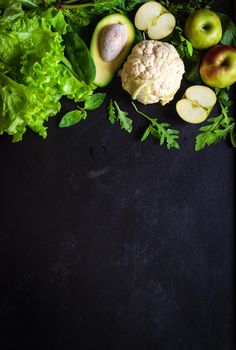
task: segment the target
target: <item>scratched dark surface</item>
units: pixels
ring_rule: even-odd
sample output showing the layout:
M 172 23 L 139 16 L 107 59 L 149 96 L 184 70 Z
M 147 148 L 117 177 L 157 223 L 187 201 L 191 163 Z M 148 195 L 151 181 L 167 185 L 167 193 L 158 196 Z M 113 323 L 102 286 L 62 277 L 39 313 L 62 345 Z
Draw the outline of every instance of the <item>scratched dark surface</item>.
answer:
M 115 95 L 122 108 L 131 112 L 135 125 L 135 132 L 129 136 L 117 126 L 110 125 L 106 118 L 105 106 L 78 125 L 63 131 L 57 127 L 60 116 L 50 120 L 47 140 L 42 140 L 31 132 L 26 134 L 23 142 L 14 145 L 6 135 L 0 138 L 1 157 L 0 268 L 0 350 L 40 349 L 91 350 L 95 349 L 124 350 L 234 350 L 233 328 L 234 324 L 233 281 L 234 246 L 233 236 L 234 216 L 234 166 L 233 150 L 227 142 L 216 145 L 197 153 L 193 151 L 193 140 L 198 128 L 176 119 L 173 104 L 161 110 L 157 105 L 145 108 L 148 113 L 158 113 L 182 131 L 180 151 L 168 151 L 153 141 L 139 142 L 138 137 L 146 124 L 133 113 L 126 95 L 122 92 L 117 78 L 107 91 L 110 97 Z M 71 102 L 64 101 L 61 115 L 74 106 Z M 218 9 L 229 12 L 233 9 L 218 1 Z

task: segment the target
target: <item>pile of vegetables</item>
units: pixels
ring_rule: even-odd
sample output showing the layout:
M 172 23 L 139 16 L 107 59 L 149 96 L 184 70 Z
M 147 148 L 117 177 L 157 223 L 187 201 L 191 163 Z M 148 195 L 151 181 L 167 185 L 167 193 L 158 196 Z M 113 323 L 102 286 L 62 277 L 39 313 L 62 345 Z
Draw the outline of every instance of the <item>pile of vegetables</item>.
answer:
M 68 127 L 74 125 L 87 117 L 88 111 L 99 108 L 106 98 L 106 92 L 96 92 L 97 86 L 105 86 L 98 83 L 98 68 L 97 57 L 93 50 L 89 50 L 90 38 L 88 39 L 89 27 L 96 33 L 103 17 L 115 14 L 121 15 L 125 18 L 123 24 L 128 26 L 129 48 L 122 43 L 125 53 L 119 61 L 113 58 L 114 62 L 110 63 L 108 57 L 104 67 L 112 67 L 113 71 L 106 81 L 107 85 L 121 66 L 133 45 L 143 41 L 145 32 L 149 34 L 150 39 L 166 41 L 167 45 L 173 45 L 185 67 L 184 78 L 195 85 L 203 85 L 199 72 L 203 52 L 194 47 L 190 39 L 185 36 L 184 27 L 186 18 L 200 8 L 210 8 L 212 1 L 199 0 L 195 1 L 176 2 L 162 1 L 154 4 L 159 12 L 154 28 L 148 23 L 143 22 L 141 9 L 140 5 L 150 2 L 143 0 L 104 0 L 85 1 L 67 0 L 3 0 L 0 4 L 0 134 L 7 133 L 13 136 L 13 142 L 20 141 L 28 127 L 44 138 L 47 136 L 47 129 L 45 125 L 49 117 L 55 116 L 60 110 L 61 106 L 60 99 L 64 96 L 79 103 L 77 109 L 69 112 L 63 116 L 59 123 L 59 127 Z M 206 146 L 223 140 L 229 135 L 233 146 L 236 147 L 235 134 L 235 121 L 229 114 L 231 105 L 229 87 L 224 88 L 214 88 L 214 93 L 220 109 L 220 114 L 208 120 L 208 124 L 200 127 L 200 132 L 196 139 L 195 150 L 200 150 Z M 179 148 L 178 138 L 180 131 L 172 129 L 168 123 L 162 122 L 147 115 L 131 101 L 135 112 L 147 120 L 148 125 L 140 141 L 146 140 L 150 135 L 159 140 L 160 144 L 165 144 L 167 148 Z M 122 129 L 130 133 L 132 131 L 133 121 L 114 98 L 108 102 L 108 119 L 112 124 L 119 123 Z M 236 29 L 234 24 L 228 16 L 218 13 L 222 26 L 223 33 L 220 43 L 236 47 Z M 172 100 L 180 84 L 179 80 L 171 96 L 167 96 L 166 101 Z M 136 13 L 135 31 L 129 23 L 128 18 L 133 19 Z M 164 16 L 167 28 L 167 35 L 157 32 L 164 28 Z M 115 28 L 122 32 L 123 28 Z M 117 56 L 121 55 L 118 49 Z M 155 103 L 160 99 L 154 99 Z

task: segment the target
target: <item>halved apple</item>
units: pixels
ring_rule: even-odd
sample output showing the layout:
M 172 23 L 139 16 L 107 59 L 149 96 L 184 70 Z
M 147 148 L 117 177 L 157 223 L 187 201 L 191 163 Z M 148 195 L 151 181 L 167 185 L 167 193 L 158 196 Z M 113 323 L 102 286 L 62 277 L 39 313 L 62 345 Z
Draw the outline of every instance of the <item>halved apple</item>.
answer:
M 217 100 L 216 94 L 213 90 L 208 87 L 201 85 L 195 85 L 188 88 L 185 93 L 182 99 L 177 102 L 176 107 L 177 112 L 182 119 L 187 122 L 194 124 L 202 123 L 207 118 L 215 104 Z
M 168 36 L 173 30 L 176 24 L 175 17 L 170 13 L 159 3 L 155 1 L 149 1 L 141 6 L 137 11 L 135 16 L 134 23 L 137 29 L 147 31 L 149 38 L 157 40 L 162 39 Z

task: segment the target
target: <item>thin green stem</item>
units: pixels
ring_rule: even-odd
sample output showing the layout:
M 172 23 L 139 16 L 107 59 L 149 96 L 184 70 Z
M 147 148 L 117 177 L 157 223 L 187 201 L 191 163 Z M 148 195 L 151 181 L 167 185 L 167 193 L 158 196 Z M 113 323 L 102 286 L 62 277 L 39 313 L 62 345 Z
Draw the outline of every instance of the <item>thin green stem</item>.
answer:
M 80 9 L 89 7 L 93 7 L 97 5 L 96 3 L 90 3 L 80 4 L 76 4 L 74 0 L 73 3 L 69 4 L 71 3 L 59 3 L 58 5 L 60 8 L 67 9 L 79 8 Z
M 138 109 L 134 103 L 135 102 L 131 102 L 133 106 L 137 113 L 138 113 L 151 122 L 153 126 L 155 124 L 153 120 L 153 118 L 151 118 L 139 110 Z

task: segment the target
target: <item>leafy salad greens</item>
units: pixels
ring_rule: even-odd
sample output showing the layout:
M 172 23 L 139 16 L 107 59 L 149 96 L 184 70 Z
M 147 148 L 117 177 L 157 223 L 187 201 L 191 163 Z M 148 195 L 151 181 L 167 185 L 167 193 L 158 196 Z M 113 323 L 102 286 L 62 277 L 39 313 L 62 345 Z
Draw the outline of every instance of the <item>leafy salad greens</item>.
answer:
M 60 109 L 60 97 L 65 96 L 78 102 L 86 100 L 93 92 L 95 86 L 78 79 L 77 75 L 73 70 L 72 66 L 64 54 L 63 40 L 62 35 L 66 34 L 68 26 L 61 12 L 52 7 L 45 10 L 34 9 L 27 12 L 23 11 L 20 3 L 10 2 L 10 6 L 4 11 L 0 21 L 0 130 L 0 134 L 6 132 L 13 137 L 13 141 L 20 141 L 27 128 L 30 128 L 41 136 L 45 138 L 47 134 L 45 123 L 49 117 L 54 116 Z M 31 2 L 22 1 L 29 5 Z
M 98 20 L 110 13 L 121 13 L 128 14 L 142 4 L 150 0 L 80 0 L 1 0 L 0 5 L 0 134 L 7 133 L 13 136 L 13 142 L 20 141 L 28 127 L 44 138 L 48 135 L 45 124 L 49 117 L 56 115 L 61 108 L 60 99 L 65 96 L 79 103 L 77 110 L 66 113 L 60 122 L 59 127 L 63 128 L 76 124 L 87 117 L 87 111 L 98 108 L 103 102 L 106 97 L 105 93 L 94 93 L 96 87 L 93 83 L 96 71 L 94 63 L 86 44 L 83 39 L 83 34 L 90 25 L 95 25 Z M 211 6 L 213 2 L 205 0 L 177 1 L 163 0 L 159 1 L 176 17 L 177 24 L 173 32 L 165 40 L 174 45 L 185 64 L 185 79 L 195 84 L 200 84 L 199 66 L 202 53 L 192 48 L 192 44 L 185 38 L 183 29 L 185 17 L 197 9 Z M 219 115 L 208 120 L 206 125 L 200 127 L 199 134 L 196 138 L 195 150 L 200 150 L 206 146 L 224 140 L 229 134 L 233 146 L 236 147 L 235 134 L 235 122 L 229 115 L 231 103 L 228 89 L 215 89 L 220 110 Z M 178 140 L 179 131 L 170 128 L 169 124 L 160 122 L 155 118 L 151 118 L 137 108 L 133 102 L 134 111 L 150 122 L 141 139 L 142 142 L 151 136 L 157 139 L 168 148 L 179 148 Z M 108 119 L 113 124 L 119 122 L 121 128 L 130 133 L 133 127 L 133 122 L 126 112 L 121 109 L 115 100 L 111 99 L 108 108 Z M 218 13 L 222 23 L 223 31 L 222 44 L 236 46 L 236 26 L 226 14 Z M 136 42 L 143 40 L 143 33 L 136 30 Z

